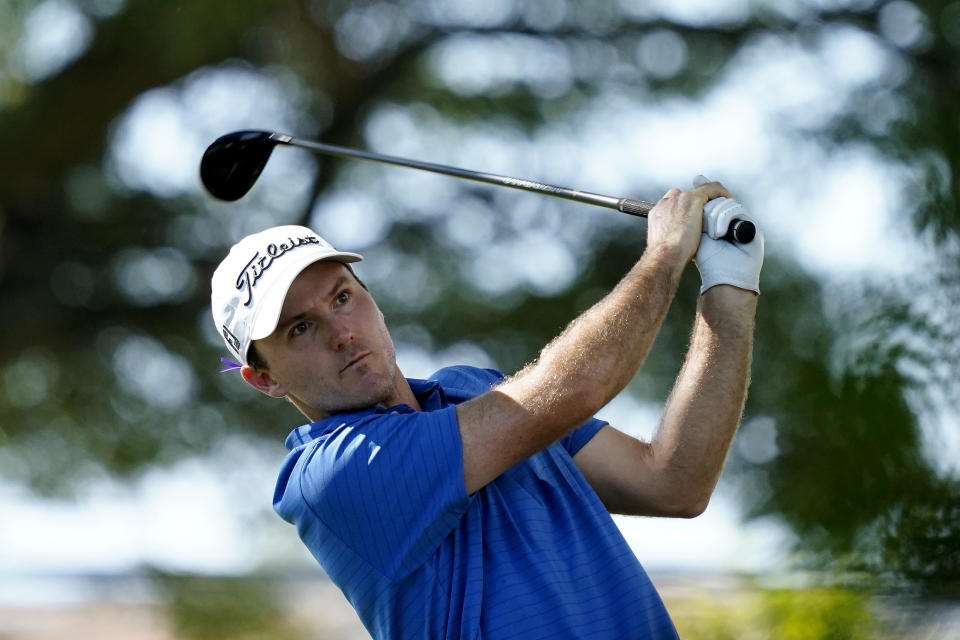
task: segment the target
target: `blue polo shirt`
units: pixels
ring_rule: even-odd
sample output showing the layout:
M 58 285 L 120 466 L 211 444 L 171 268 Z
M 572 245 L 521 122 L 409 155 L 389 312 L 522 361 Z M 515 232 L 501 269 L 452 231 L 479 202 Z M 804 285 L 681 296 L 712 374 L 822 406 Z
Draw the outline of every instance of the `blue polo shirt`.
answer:
M 484 392 L 503 378 L 499 371 L 452 366 L 437 372 L 427 380 L 408 380 L 424 411 L 418 412 L 405 405 L 339 414 L 295 429 L 285 441 L 290 451 L 280 471 L 273 504 L 279 515 L 295 525 L 302 540 L 356 610 L 367 630 L 377 639 L 435 638 L 456 639 L 677 638 L 676 633 L 661 599 L 629 546 L 571 457 L 607 423 L 593 419 L 548 448 L 515 465 L 473 495 L 467 495 L 463 475 L 463 453 L 454 405 Z

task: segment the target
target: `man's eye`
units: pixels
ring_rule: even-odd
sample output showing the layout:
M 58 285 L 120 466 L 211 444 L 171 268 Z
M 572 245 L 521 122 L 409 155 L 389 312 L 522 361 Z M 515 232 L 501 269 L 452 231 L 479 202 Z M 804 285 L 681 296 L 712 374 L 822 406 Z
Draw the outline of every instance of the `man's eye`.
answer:
M 308 328 L 308 322 L 299 322 L 291 327 L 290 334 L 292 336 L 296 336 L 305 333 Z
M 336 300 L 338 304 L 344 304 L 348 301 L 350 297 L 350 293 L 347 291 L 342 291 L 337 295 Z

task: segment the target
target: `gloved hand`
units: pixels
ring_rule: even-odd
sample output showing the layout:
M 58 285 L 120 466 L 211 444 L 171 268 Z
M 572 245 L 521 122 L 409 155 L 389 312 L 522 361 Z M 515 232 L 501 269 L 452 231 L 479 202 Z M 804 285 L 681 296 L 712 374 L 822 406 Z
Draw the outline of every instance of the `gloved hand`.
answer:
M 738 201 L 721 197 L 709 201 L 704 208 L 703 234 L 694 260 L 702 278 L 701 294 L 716 285 L 726 284 L 753 291 L 759 294 L 759 276 L 763 262 L 764 248 L 764 236 L 756 221 Z M 749 243 L 743 244 L 722 240 L 732 219 L 751 220 L 757 227 L 756 237 Z M 694 178 L 693 185 L 697 187 L 710 181 L 701 174 Z

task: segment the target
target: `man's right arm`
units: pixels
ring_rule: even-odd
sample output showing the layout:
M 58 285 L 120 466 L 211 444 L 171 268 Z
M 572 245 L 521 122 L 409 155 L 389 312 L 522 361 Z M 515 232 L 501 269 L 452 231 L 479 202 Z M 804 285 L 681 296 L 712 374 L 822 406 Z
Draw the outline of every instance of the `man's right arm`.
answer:
M 628 384 L 643 362 L 664 319 L 683 270 L 697 249 L 701 231 L 703 205 L 711 198 L 730 195 L 715 182 L 684 193 L 671 189 L 648 215 L 647 247 L 640 259 L 609 295 L 571 322 L 563 332 L 543 349 L 538 359 L 494 389 L 456 407 L 464 454 L 464 476 L 468 493 L 474 493 L 516 463 L 546 447 L 594 415 Z

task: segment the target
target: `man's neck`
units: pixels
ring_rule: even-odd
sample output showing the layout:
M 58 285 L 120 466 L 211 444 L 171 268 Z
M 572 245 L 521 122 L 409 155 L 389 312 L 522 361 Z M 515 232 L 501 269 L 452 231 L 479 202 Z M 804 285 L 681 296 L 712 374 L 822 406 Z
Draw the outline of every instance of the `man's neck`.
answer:
M 372 405 L 388 409 L 397 405 L 404 404 L 416 411 L 423 411 L 422 406 L 411 388 L 409 383 L 398 368 L 397 370 L 392 391 L 388 397 Z M 311 422 L 317 422 L 338 413 L 360 410 L 368 407 L 358 407 L 331 412 L 327 412 L 317 407 L 308 406 L 295 398 L 287 396 L 288 400 Z
M 398 404 L 405 404 L 417 411 L 423 411 L 421 404 L 414 393 L 409 383 L 398 367 L 394 384 L 395 394 L 391 399 L 388 407 L 383 403 L 378 404 L 385 408 L 389 408 Z

